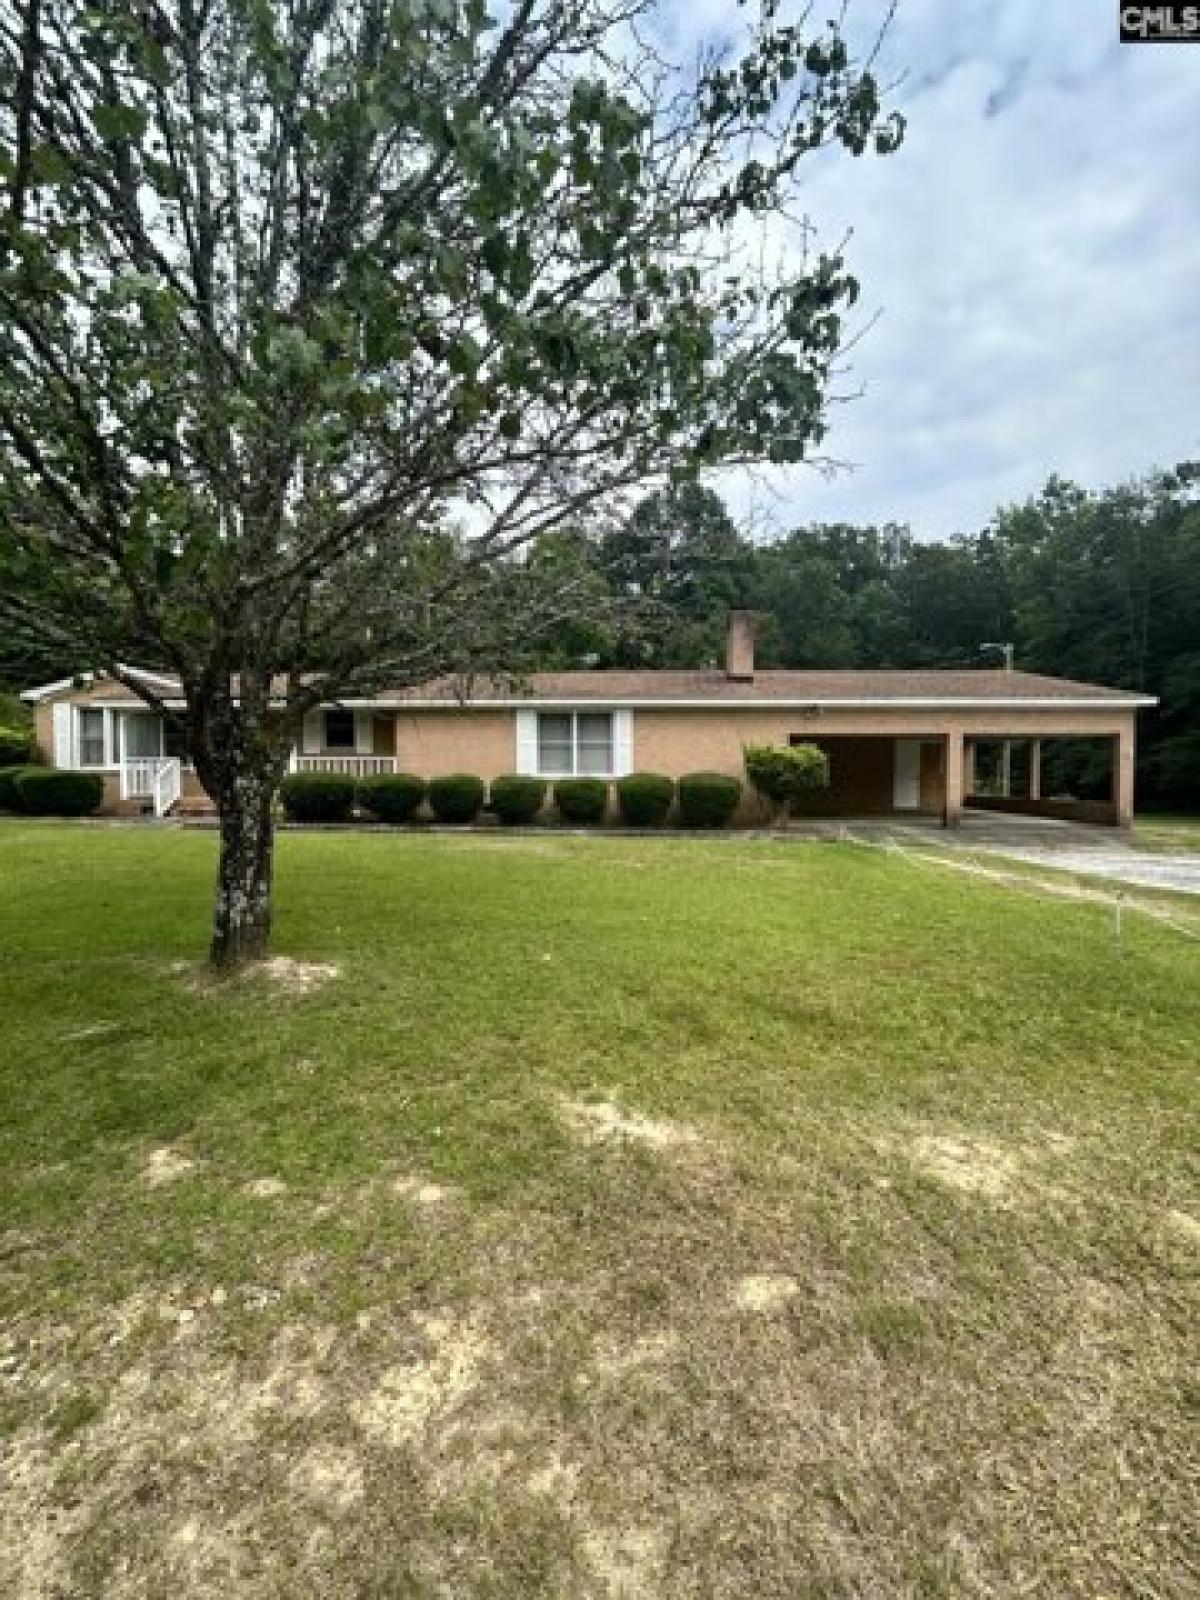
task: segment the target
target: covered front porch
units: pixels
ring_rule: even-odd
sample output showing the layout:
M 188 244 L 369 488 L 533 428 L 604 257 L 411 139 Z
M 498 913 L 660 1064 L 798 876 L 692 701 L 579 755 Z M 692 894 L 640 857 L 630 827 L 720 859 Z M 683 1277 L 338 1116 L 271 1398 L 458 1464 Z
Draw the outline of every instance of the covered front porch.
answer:
M 150 813 L 161 818 L 179 810 L 204 810 L 209 801 L 189 761 L 180 735 L 169 720 L 146 708 L 103 702 L 76 704 L 61 700 L 52 707 L 49 742 L 54 765 L 61 769 L 93 772 L 104 778 L 106 811 L 117 813 Z M 397 771 L 395 718 L 392 713 L 328 708 L 306 716 L 299 747 L 292 750 L 288 763 L 291 771 L 342 774 L 358 779 Z
M 297 773 L 324 773 L 360 779 L 393 773 L 398 770 L 396 751 L 396 719 L 394 713 L 366 708 L 328 707 L 309 712 L 303 719 L 300 743 L 291 753 L 288 770 Z

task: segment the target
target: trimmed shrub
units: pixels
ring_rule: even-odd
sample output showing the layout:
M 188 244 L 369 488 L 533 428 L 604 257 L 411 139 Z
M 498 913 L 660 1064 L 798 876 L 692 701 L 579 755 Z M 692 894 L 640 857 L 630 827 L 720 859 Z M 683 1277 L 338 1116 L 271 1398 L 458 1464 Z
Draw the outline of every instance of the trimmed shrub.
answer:
M 744 752 L 745 769 L 753 787 L 773 805 L 777 821 L 785 820 L 801 796 L 827 787 L 829 782 L 829 757 L 816 744 L 800 743 L 793 745 L 769 746 L 746 746 Z
M 688 828 L 719 829 L 725 827 L 736 809 L 742 794 L 742 782 L 734 776 L 710 772 L 698 772 L 682 776 L 678 783 L 678 804 L 680 825 Z
M 33 764 L 34 742 L 32 732 L 28 730 L 14 727 L 0 726 L 0 768 L 8 768 Z
M 466 774 L 454 774 L 431 779 L 428 788 L 428 800 L 437 820 L 442 823 L 463 824 L 473 822 L 483 807 L 485 788 L 482 778 Z
M 503 775 L 493 780 L 490 786 L 490 803 L 501 822 L 507 825 L 520 825 L 532 822 L 543 806 L 547 785 L 540 777 L 520 775 Z
M 98 774 L 36 767 L 28 767 L 21 770 L 14 781 L 21 809 L 30 815 L 75 816 L 89 815 L 98 809 L 104 799 L 104 782 Z
M 15 812 L 23 811 L 24 807 L 17 788 L 17 779 L 28 772 L 48 770 L 37 766 L 14 766 L 0 768 L 0 809 Z
M 634 773 L 621 778 L 616 785 L 620 813 L 623 821 L 631 827 L 657 827 L 663 825 L 669 813 L 675 797 L 675 782 L 667 776 L 651 773 Z
M 608 780 L 592 777 L 581 777 L 559 780 L 554 787 L 554 800 L 562 818 L 569 822 L 584 825 L 598 824 L 603 821 L 608 806 L 609 788 Z
M 425 780 L 413 774 L 399 773 L 377 775 L 359 781 L 357 792 L 358 802 L 361 808 L 377 821 L 394 824 L 409 822 L 426 798 L 428 786 Z
M 348 776 L 330 773 L 300 773 L 287 776 L 280 786 L 280 795 L 287 820 L 295 822 L 345 822 L 351 819 L 355 797 L 355 780 Z

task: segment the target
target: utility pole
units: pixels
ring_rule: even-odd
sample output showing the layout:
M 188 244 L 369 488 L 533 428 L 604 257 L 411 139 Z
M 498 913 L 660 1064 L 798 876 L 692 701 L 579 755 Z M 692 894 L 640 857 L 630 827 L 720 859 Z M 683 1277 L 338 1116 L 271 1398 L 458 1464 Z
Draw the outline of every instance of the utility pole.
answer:
M 1006 672 L 1012 672 L 1014 668 L 1015 645 L 1011 642 L 983 642 L 980 646 L 980 652 L 996 651 L 1003 654 Z
M 1011 797 L 1012 741 L 1008 737 L 1002 741 L 1000 783 L 1002 796 L 1006 798 Z M 1014 668 L 1015 646 L 1014 642 L 996 642 L 988 641 L 980 644 L 980 653 L 993 651 L 1002 653 L 1004 660 L 1004 671 L 1011 673 Z

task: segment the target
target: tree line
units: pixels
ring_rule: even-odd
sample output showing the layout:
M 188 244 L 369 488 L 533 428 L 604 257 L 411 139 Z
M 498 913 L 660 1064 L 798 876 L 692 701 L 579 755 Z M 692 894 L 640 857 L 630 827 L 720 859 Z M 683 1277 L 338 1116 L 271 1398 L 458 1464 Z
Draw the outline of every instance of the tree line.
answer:
M 760 613 L 758 660 L 763 667 L 832 668 L 976 667 L 1002 664 L 984 645 L 1012 643 L 1018 668 L 1155 694 L 1161 705 L 1141 719 L 1139 759 L 1139 803 L 1193 809 L 1200 800 L 1200 464 L 1186 463 L 1130 483 L 1093 491 L 1055 476 L 1029 501 L 1000 509 L 981 530 L 929 543 L 906 525 L 811 524 L 766 542 L 740 531 L 715 492 L 694 484 L 643 499 L 625 521 L 585 541 L 592 595 L 582 619 L 565 623 L 531 657 L 531 666 L 700 666 L 722 660 L 726 611 L 742 606 Z M 1084 795 L 1103 791 L 1106 754 L 1082 744 L 1055 751 L 1052 779 Z M 535 558 L 550 562 L 563 553 L 546 540 Z

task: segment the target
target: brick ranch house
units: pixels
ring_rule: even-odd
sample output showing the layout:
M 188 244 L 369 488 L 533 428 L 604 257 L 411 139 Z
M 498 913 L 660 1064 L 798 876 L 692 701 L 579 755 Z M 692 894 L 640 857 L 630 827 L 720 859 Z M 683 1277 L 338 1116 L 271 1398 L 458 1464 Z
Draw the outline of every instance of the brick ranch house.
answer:
M 954 827 L 966 806 L 983 802 L 974 792 L 975 751 L 982 741 L 1022 741 L 1028 752 L 1021 795 L 985 799 L 989 807 L 1128 826 L 1133 815 L 1136 712 L 1154 698 L 1080 682 L 1007 670 L 756 670 L 752 615 L 730 614 L 725 667 L 702 670 L 584 670 L 534 674 L 521 693 L 485 682 L 466 686 L 448 681 L 329 705 L 306 715 L 291 769 L 354 775 L 409 771 L 425 777 L 468 771 L 489 780 L 504 773 L 617 777 L 638 769 L 677 776 L 706 769 L 742 776 L 745 744 L 814 741 L 830 755 L 830 787 L 810 800 L 809 811 L 826 816 L 928 815 Z M 48 683 L 23 695 L 34 706 L 38 744 L 53 766 L 99 772 L 105 779 L 105 810 L 111 813 L 200 809 L 207 800 L 164 725 L 128 688 L 109 677 Z M 1103 740 L 1110 751 L 1111 795 L 1102 803 L 1043 798 L 1040 780 L 1043 743 L 1058 738 Z M 174 680 L 146 673 L 156 692 L 170 705 Z M 740 819 L 752 823 L 763 815 L 754 795 L 746 794 Z

